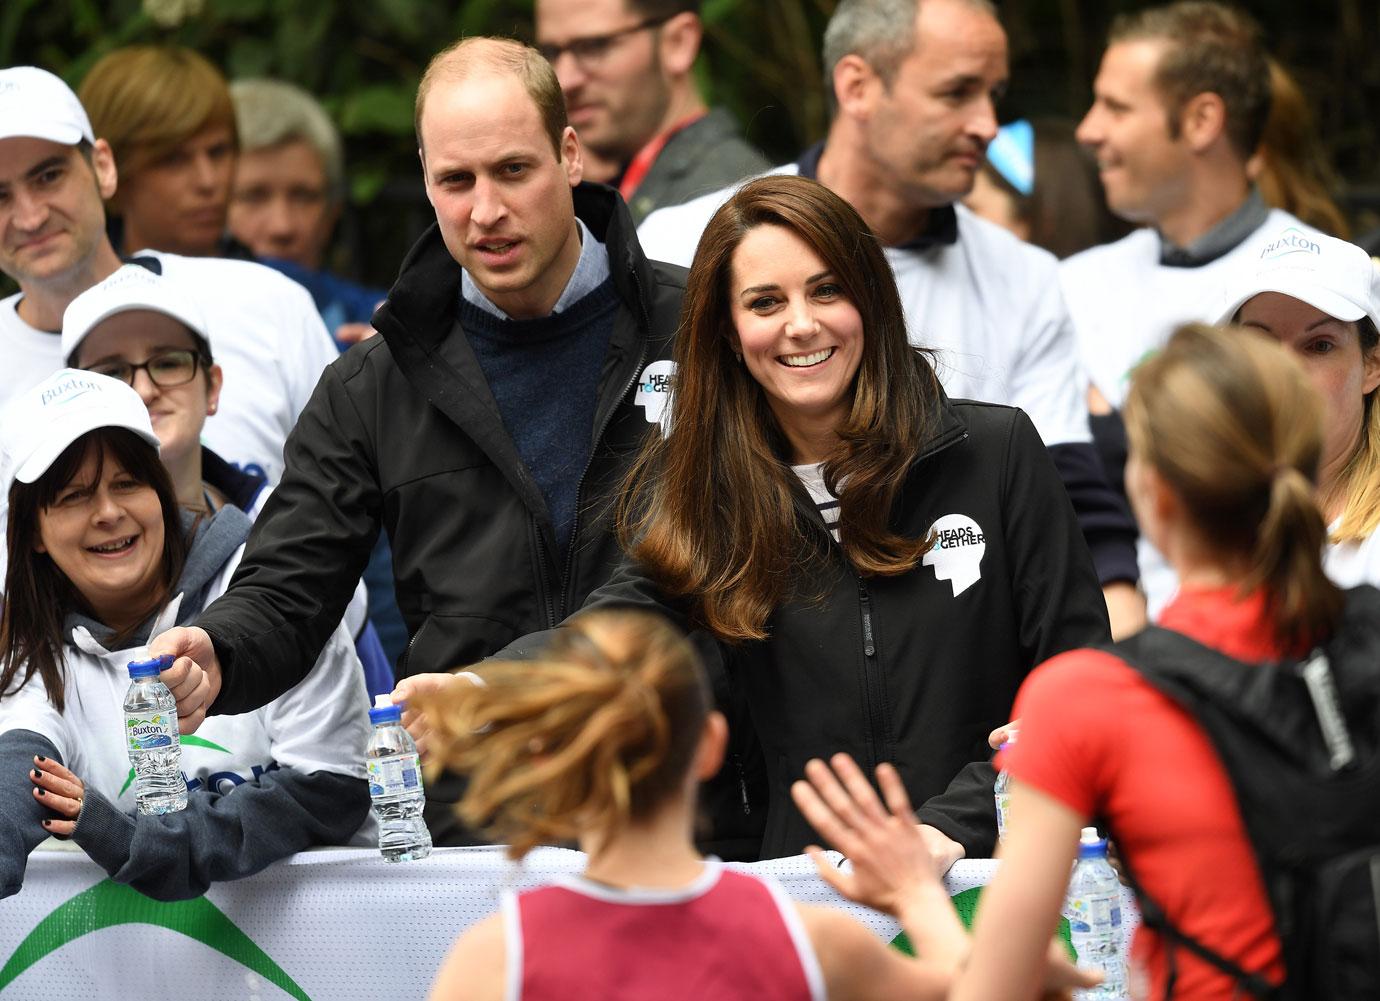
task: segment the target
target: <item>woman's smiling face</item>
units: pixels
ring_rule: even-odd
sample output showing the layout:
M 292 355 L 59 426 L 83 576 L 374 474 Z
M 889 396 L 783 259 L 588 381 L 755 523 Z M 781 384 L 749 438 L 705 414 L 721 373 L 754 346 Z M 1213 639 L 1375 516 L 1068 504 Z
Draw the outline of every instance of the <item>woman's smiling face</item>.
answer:
M 135 480 L 107 450 L 103 455 L 93 449 L 88 453 L 76 475 L 59 490 L 51 505 L 40 510 L 37 551 L 49 556 L 104 624 L 117 628 L 127 625 L 133 617 L 145 614 L 156 602 L 163 582 L 164 522 L 160 501 L 152 486 Z
M 795 429 L 838 428 L 848 414 L 862 354 L 864 333 L 860 314 L 837 281 L 832 269 L 798 234 L 780 225 L 762 224 L 747 232 L 731 258 L 730 307 L 736 334 L 736 348 L 752 378 L 761 386 L 775 415 L 793 443 Z

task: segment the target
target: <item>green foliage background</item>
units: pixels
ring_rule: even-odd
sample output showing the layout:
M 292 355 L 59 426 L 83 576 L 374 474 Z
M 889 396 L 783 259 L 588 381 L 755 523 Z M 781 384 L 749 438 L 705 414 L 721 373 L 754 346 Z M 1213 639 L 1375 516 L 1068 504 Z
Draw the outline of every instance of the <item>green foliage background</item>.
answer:
M 296 82 L 320 97 L 346 138 L 352 205 L 343 233 L 351 270 L 378 284 L 388 284 L 404 252 L 430 218 L 421 190 L 412 131 L 412 105 L 416 84 L 430 56 L 457 36 L 485 33 L 531 38 L 532 0 L 340 0 L 0 0 L 0 65 L 31 63 L 56 71 L 75 86 L 101 54 L 131 43 L 169 42 L 197 48 L 222 67 L 230 78 L 268 74 Z M 708 39 L 698 72 L 707 97 L 736 111 L 750 138 L 776 159 L 784 161 L 824 134 L 826 114 L 818 55 L 821 32 L 837 0 L 702 0 Z M 1296 74 L 1316 103 L 1321 133 L 1365 226 L 1366 204 L 1380 205 L 1380 104 L 1380 4 L 1372 0 L 1260 0 L 1245 4 L 1264 24 L 1272 48 Z M 1135 0 L 1008 0 L 1000 5 L 1011 40 L 1012 87 L 1001 112 L 1004 120 L 1034 113 L 1079 117 L 1086 108 L 1107 25 L 1117 12 L 1148 6 Z

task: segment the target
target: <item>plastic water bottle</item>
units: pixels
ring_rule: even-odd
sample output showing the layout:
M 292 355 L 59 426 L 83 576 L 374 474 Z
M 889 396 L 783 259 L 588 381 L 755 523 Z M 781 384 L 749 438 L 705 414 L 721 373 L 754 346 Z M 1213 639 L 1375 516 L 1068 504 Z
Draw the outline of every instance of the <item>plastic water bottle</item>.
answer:
M 1004 768 L 998 772 L 994 788 L 998 837 L 999 843 L 1004 841 L 1009 815 L 1009 797 L 1010 777 L 1008 771 Z M 1014 745 L 1017 739 L 1017 731 L 1009 729 L 1007 740 L 1001 743 L 999 750 L 1004 754 Z
M 1083 828 L 1078 858 L 1073 870 L 1066 907 L 1070 925 L 1071 939 L 1079 966 L 1100 970 L 1104 976 L 1103 983 L 1096 988 L 1074 992 L 1074 997 L 1080 1001 L 1117 1001 L 1125 997 L 1126 985 L 1125 963 L 1121 950 L 1120 882 L 1107 859 L 1107 842 L 1099 837 L 1095 828 Z
M 131 682 L 124 703 L 126 746 L 135 775 L 134 787 L 138 813 L 143 814 L 161 814 L 183 810 L 187 806 L 188 789 L 180 767 L 180 744 L 176 703 L 168 688 L 159 680 L 159 674 L 173 664 L 173 656 L 167 655 L 155 659 L 130 662 L 127 667 Z
M 401 724 L 401 706 L 392 704 L 388 694 L 379 694 L 369 714 L 374 730 L 366 750 L 366 765 L 369 788 L 379 827 L 379 847 L 385 861 L 398 862 L 424 858 L 431 853 L 432 840 L 423 818 L 424 792 L 418 753 L 414 743 Z

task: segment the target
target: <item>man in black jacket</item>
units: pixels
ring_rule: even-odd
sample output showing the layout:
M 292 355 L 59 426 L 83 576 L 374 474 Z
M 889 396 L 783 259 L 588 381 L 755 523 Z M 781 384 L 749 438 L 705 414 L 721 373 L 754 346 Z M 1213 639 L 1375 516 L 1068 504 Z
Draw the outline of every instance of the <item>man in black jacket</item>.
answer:
M 265 703 L 304 676 L 342 611 L 381 528 L 391 541 L 398 602 L 412 635 L 400 673 L 444 671 L 479 660 L 519 636 L 555 625 L 609 576 L 618 558 L 608 504 L 646 430 L 659 418 L 685 272 L 651 263 L 641 254 L 624 204 L 611 190 L 581 185 L 581 151 L 553 73 L 536 52 L 515 42 L 469 38 L 436 57 L 418 89 L 417 126 L 425 184 L 438 221 L 414 248 L 374 322 L 382 336 L 357 346 L 328 368 L 285 447 L 287 472 L 262 513 L 230 590 L 189 629 L 165 633 L 154 649 L 189 656 L 205 673 L 180 660 L 171 673 L 188 730 L 208 712 L 237 713 Z M 439 842 L 456 836 L 448 809 L 429 817 Z

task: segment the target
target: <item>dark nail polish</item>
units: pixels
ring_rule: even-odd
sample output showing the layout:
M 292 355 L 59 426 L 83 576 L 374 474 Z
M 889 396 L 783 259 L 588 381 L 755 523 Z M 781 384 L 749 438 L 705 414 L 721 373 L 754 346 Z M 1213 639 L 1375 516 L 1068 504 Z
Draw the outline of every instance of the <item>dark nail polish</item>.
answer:
M 37 790 L 39 796 L 44 796 L 46 795 L 46 791 L 44 789 L 40 788 Z
M 36 760 L 39 762 L 44 762 L 46 761 L 46 757 L 39 755 L 41 756 L 36 756 Z
M 38 768 L 32 769 L 32 776 L 36 779 L 42 778 L 42 772 Z
M 46 819 L 41 822 L 43 826 L 47 827 L 51 825 L 53 821 Z

